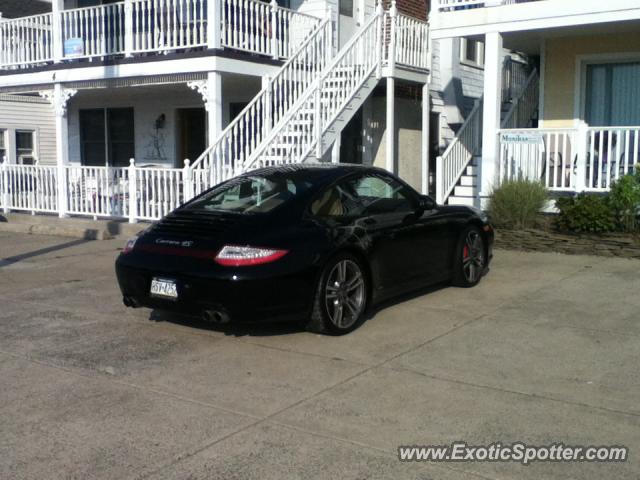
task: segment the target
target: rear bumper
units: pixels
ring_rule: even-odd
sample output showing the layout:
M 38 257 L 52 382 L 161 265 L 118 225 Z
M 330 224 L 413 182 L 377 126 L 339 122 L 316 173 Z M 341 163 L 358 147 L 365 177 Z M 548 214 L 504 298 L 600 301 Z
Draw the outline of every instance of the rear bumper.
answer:
M 234 280 L 232 274 L 229 279 L 211 276 L 194 275 L 182 272 L 147 268 L 128 264 L 120 258 L 116 263 L 116 274 L 122 295 L 137 306 L 161 310 L 173 311 L 200 316 L 206 311 L 215 311 L 224 312 L 233 322 L 258 322 L 268 320 L 285 320 L 304 319 L 311 310 L 315 281 L 314 271 L 309 271 L 264 278 L 244 278 Z M 150 296 L 150 285 L 153 277 L 169 278 L 176 281 L 178 297 L 177 301 Z

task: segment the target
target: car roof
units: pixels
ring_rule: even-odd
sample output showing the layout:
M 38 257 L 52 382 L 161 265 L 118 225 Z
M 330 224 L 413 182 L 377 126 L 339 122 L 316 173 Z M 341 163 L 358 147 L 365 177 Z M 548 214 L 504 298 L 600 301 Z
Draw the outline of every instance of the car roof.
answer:
M 301 176 L 310 180 L 322 183 L 331 182 L 349 174 L 359 172 L 363 173 L 368 172 L 372 172 L 388 173 L 378 168 L 354 164 L 347 164 L 343 163 L 339 164 L 327 163 L 296 163 L 262 168 L 243 173 L 243 176 L 251 176 L 258 175 L 263 176 L 276 175 L 280 174 L 285 176 L 289 174 L 293 176 Z

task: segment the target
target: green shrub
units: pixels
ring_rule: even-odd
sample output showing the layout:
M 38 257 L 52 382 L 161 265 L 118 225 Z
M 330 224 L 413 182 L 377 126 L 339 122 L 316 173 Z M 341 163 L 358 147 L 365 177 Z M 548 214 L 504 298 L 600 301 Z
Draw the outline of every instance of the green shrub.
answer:
M 640 230 L 640 223 L 638 217 L 640 202 L 640 170 L 636 169 L 635 174 L 623 176 L 613 184 L 608 199 L 610 206 L 614 210 L 617 223 L 619 229 L 626 232 L 634 232 Z
M 561 229 L 581 233 L 602 233 L 616 230 L 616 219 L 615 212 L 607 198 L 602 196 L 583 194 L 574 197 L 560 198 L 555 202 L 559 212 L 557 219 L 557 226 Z
M 540 182 L 520 179 L 503 182 L 501 186 L 494 190 L 490 198 L 488 209 L 491 220 L 496 227 L 517 229 L 534 227 L 536 221 L 536 217 L 545 205 L 548 195 L 544 186 Z

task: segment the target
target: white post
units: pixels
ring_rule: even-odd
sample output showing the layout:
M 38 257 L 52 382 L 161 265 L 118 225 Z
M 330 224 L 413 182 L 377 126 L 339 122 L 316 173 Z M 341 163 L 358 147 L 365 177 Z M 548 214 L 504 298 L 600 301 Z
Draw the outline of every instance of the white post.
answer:
M 381 0 L 379 0 L 376 7 L 377 24 L 376 41 L 377 62 L 376 69 L 376 79 L 380 80 L 382 74 L 383 52 L 383 30 L 384 10 L 382 5 Z
M 396 1 L 392 0 L 391 7 L 389 11 L 390 21 L 390 33 L 388 53 L 388 59 L 389 75 L 394 78 L 395 74 L 395 70 L 396 46 L 396 34 L 397 12 Z
M 190 162 L 189 158 L 184 160 L 183 175 L 183 204 L 190 200 L 193 196 L 193 184 L 192 171 L 190 167 Z
M 436 158 L 436 203 L 440 204 L 444 203 L 443 178 L 443 159 L 441 155 Z
M 68 164 L 68 132 L 67 101 L 77 92 L 74 90 L 64 89 L 61 83 L 56 83 L 54 87 L 53 93 L 42 92 L 44 96 L 50 95 L 49 99 L 53 105 L 55 118 L 56 136 L 56 150 L 58 185 L 58 213 L 61 218 L 67 216 L 68 205 L 66 165 Z
M 130 162 L 128 169 L 128 189 L 129 211 L 129 223 L 137 223 L 137 218 L 138 214 L 137 209 L 137 184 L 136 173 L 135 160 L 131 157 Z
M 341 134 L 339 134 L 332 147 L 331 154 L 331 162 L 336 164 L 341 162 L 340 161 L 341 139 Z M 349 158 L 344 161 L 349 162 Z
M 222 130 L 222 76 L 220 72 L 213 71 L 208 73 L 207 82 L 204 91 L 201 93 L 205 102 L 205 107 L 207 112 L 208 128 L 208 142 L 210 146 L 219 136 Z
M 9 213 L 9 199 L 10 201 L 9 192 L 9 184 L 7 159 L 4 155 L 2 165 L 2 195 L 3 213 Z
M 589 133 L 587 124 L 581 121 L 578 128 L 576 142 L 577 140 L 577 158 L 575 184 L 574 186 L 576 192 L 583 192 L 586 188 L 586 173 L 587 171 L 586 166 L 588 154 Z
M 270 4 L 271 20 L 271 53 L 273 59 L 279 59 L 278 44 L 278 33 L 283 33 L 278 31 L 278 5 L 276 0 L 271 0 Z
M 1 26 L 3 19 L 3 15 L 1 11 L 0 13 L 0 66 L 2 66 L 6 61 L 7 63 L 7 52 L 5 52 L 4 39 L 4 35 L 3 30 Z
M 385 149 L 386 168 L 389 172 L 394 173 L 396 169 L 395 154 L 395 79 L 389 75 L 386 80 L 386 151 Z
M 314 114 L 314 122 L 316 142 L 316 151 L 315 155 L 318 162 L 321 161 L 323 152 L 322 133 L 323 133 L 322 118 L 322 78 L 319 78 L 317 88 L 315 93 L 314 106 L 315 113 Z
M 209 49 L 217 49 L 221 48 L 221 16 L 222 0 L 209 0 L 207 3 L 207 28 L 206 26 L 207 44 Z
M 133 7 L 132 0 L 125 0 L 124 7 L 125 23 L 124 39 L 125 57 L 131 57 L 134 46 L 133 15 Z
M 497 32 L 486 33 L 485 52 L 484 93 L 482 159 L 480 165 L 480 198 L 487 198 L 491 193 L 496 177 L 496 166 L 499 159 L 498 152 L 498 131 L 500 127 L 501 112 L 503 52 L 503 39 L 501 34 Z
M 273 94 L 273 90 L 271 81 L 271 77 L 269 75 L 265 75 L 262 79 L 263 84 L 263 88 L 266 88 L 265 103 L 265 113 L 264 138 L 268 135 L 272 128 L 272 114 Z
M 429 83 L 424 83 L 422 90 L 422 121 L 421 140 L 422 146 L 421 151 L 422 173 L 422 194 L 429 195 L 429 169 L 430 147 L 429 141 L 430 133 L 430 104 Z
M 62 30 L 62 12 L 64 9 L 64 0 L 52 0 L 52 47 L 54 63 L 60 63 L 64 56 L 64 48 Z

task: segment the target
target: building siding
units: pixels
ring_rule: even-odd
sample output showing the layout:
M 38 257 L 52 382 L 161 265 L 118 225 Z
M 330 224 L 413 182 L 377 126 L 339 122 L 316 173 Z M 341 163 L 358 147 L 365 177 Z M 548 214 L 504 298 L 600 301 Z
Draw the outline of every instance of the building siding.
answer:
M 34 144 L 34 155 L 41 164 L 54 164 L 56 160 L 55 121 L 52 108 L 49 102 L 39 97 L 30 97 L 14 95 L 0 94 L 0 130 L 5 130 L 5 140 L 8 156 L 9 163 L 16 163 L 15 152 L 15 130 L 31 130 L 35 131 Z

